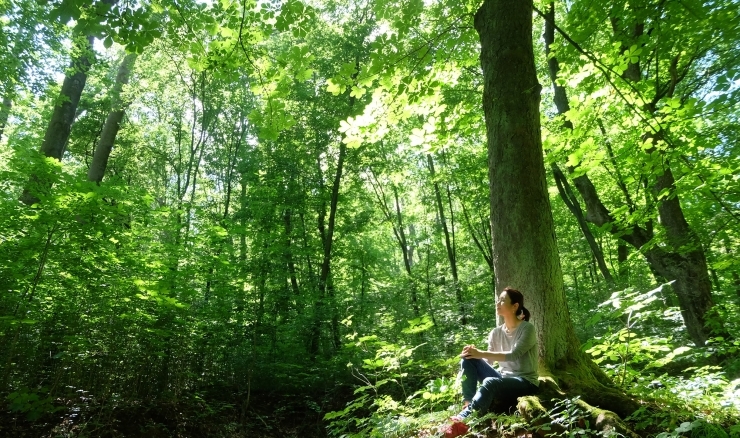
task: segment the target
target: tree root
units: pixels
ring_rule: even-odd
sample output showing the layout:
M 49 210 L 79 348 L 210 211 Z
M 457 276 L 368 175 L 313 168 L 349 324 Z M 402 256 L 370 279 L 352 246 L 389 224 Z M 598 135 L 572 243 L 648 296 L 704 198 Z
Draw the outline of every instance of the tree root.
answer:
M 587 403 L 613 412 L 623 418 L 630 415 L 641 406 L 623 391 L 616 388 L 613 383 L 593 361 L 580 355 L 576 355 L 576 357 L 565 363 L 558 364 L 552 375 L 546 376 L 545 381 L 549 381 L 554 387 L 550 391 L 561 394 L 560 399 L 564 394 L 578 395 Z
M 576 424 L 565 425 L 556 419 L 551 418 L 550 414 L 557 411 L 556 407 L 558 400 L 564 400 L 568 397 L 551 377 L 540 378 L 540 395 L 520 397 L 516 406 L 522 417 L 536 429 L 533 433 L 543 438 L 549 436 L 558 435 L 572 427 L 586 428 L 599 431 L 606 435 L 618 434 L 630 438 L 640 438 L 637 434 L 630 429 L 614 412 L 593 406 L 582 399 L 576 399 L 572 402 L 582 413 Z

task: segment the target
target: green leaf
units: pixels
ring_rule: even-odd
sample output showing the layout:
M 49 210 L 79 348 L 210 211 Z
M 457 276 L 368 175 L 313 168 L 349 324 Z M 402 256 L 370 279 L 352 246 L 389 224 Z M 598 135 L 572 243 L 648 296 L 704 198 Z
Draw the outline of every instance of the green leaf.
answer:
M 347 87 L 343 85 L 337 81 L 333 78 L 331 78 L 327 80 L 327 91 L 331 93 L 336 96 L 342 93 L 343 93 L 346 88 Z
M 362 145 L 362 140 L 360 137 L 352 136 L 347 136 L 341 141 L 346 144 L 348 148 L 352 149 L 357 148 Z
M 363 88 L 355 86 L 353 86 L 350 95 L 353 97 L 359 98 L 363 96 L 366 92 L 367 91 Z
M 351 76 L 356 73 L 356 67 L 354 63 L 343 63 L 343 64 L 339 72 L 340 75 L 343 75 L 348 77 Z

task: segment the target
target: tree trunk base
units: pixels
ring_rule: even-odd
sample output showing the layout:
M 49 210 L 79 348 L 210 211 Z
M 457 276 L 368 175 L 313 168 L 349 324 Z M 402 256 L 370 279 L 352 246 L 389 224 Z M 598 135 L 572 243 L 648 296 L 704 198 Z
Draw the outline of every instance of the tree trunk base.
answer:
M 615 387 L 613 383 L 596 364 L 583 354 L 578 354 L 568 360 L 561 362 L 550 376 L 544 377 L 562 393 L 580 396 L 584 401 L 594 406 L 611 411 L 622 417 L 629 416 L 641 406 L 623 391 Z
M 540 392 L 533 396 L 520 397 L 517 405 L 517 409 L 522 417 L 536 429 L 532 433 L 543 438 L 554 435 L 559 435 L 571 428 L 578 428 L 595 430 L 607 435 L 614 435 L 618 434 L 631 438 L 640 437 L 626 425 L 615 412 L 597 407 L 589 403 L 601 405 L 607 404 L 611 405 L 621 399 L 627 408 L 631 410 L 627 415 L 633 411 L 632 407 L 637 406 L 635 401 L 613 388 L 594 381 L 592 375 L 590 379 L 583 379 L 579 385 L 573 385 L 578 376 L 570 374 L 570 378 L 563 379 L 568 388 L 567 393 L 558 385 L 553 377 L 540 377 Z M 574 417 L 572 413 L 565 417 L 569 420 L 567 424 L 558 418 L 558 413 L 567 410 L 576 410 L 580 413 Z

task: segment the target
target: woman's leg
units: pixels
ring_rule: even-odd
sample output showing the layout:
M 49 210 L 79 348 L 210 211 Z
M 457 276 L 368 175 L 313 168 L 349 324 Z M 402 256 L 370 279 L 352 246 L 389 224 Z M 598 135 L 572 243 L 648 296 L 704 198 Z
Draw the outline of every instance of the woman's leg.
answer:
M 519 397 L 533 394 L 537 391 L 537 387 L 525 379 L 518 377 L 490 377 L 485 379 L 473 398 L 470 406 L 459 414 L 460 417 L 464 418 L 470 415 L 473 410 L 483 413 L 487 411 L 491 405 L 494 399 L 509 399 L 514 400 Z
M 460 363 L 461 367 L 463 402 L 471 402 L 476 392 L 477 384 L 490 377 L 501 377 L 500 373 L 488 364 L 488 362 L 482 359 L 462 359 Z

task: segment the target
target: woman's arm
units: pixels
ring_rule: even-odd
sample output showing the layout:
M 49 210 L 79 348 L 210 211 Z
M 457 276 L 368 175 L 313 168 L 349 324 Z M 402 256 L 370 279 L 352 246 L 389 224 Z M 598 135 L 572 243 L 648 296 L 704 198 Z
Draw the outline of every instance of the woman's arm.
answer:
M 469 345 L 464 347 L 460 357 L 468 359 L 484 359 L 488 360 L 492 362 L 497 362 L 504 361 L 506 354 L 500 352 L 484 351 L 480 350 L 474 346 Z
M 514 344 L 511 351 L 490 351 L 494 348 L 499 347 L 496 343 L 492 341 L 493 331 L 489 337 L 489 350 L 485 351 L 479 349 L 471 345 L 465 346 L 460 356 L 463 358 L 474 359 L 485 359 L 491 362 L 516 362 L 532 348 L 536 348 L 537 339 L 535 330 L 533 325 L 529 324 L 521 328 L 522 330 L 519 337 Z

